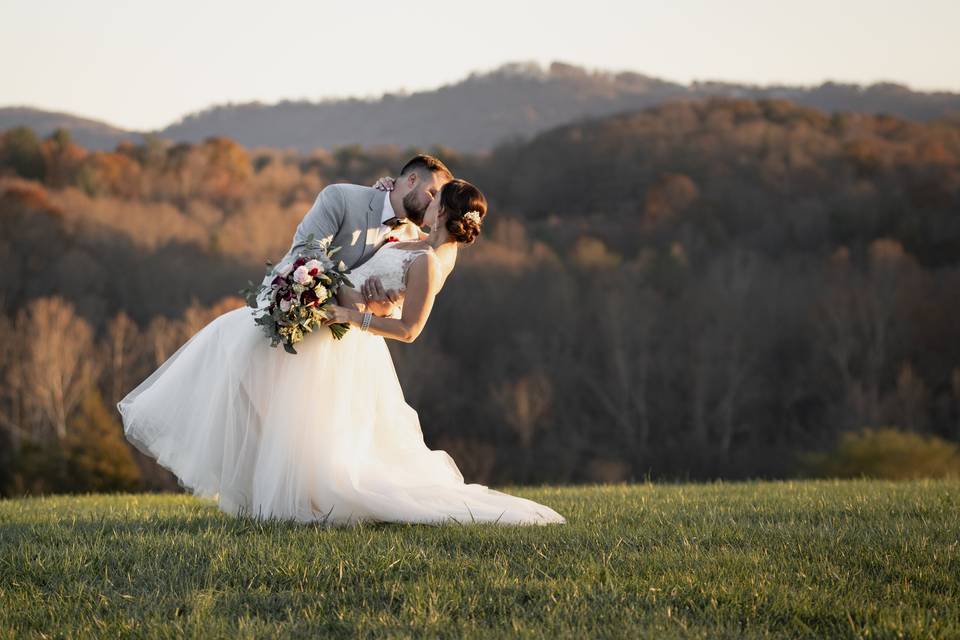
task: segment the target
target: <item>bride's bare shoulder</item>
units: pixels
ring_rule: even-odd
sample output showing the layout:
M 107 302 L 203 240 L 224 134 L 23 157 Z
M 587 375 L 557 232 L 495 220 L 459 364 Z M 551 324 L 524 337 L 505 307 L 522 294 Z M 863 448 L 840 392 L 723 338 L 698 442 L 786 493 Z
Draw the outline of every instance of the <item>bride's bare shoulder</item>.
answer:
M 432 286 L 439 288 L 446 277 L 445 269 L 441 260 L 433 249 L 430 248 L 412 257 L 405 275 L 408 286 L 415 281 L 420 281 L 425 282 Z

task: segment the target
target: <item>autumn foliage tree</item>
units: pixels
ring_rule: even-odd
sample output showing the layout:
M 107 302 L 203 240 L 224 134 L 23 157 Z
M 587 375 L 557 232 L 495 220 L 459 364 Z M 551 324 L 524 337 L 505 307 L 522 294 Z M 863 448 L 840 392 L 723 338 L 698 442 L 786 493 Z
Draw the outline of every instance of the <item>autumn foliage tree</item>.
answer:
M 462 251 L 422 336 L 412 345 L 389 345 L 409 403 L 418 410 L 428 444 L 448 449 L 470 474 L 486 483 L 611 481 L 643 478 L 787 477 L 800 471 L 803 451 L 836 451 L 846 434 L 887 427 L 954 443 L 960 436 L 960 121 L 918 123 L 888 116 L 823 112 L 776 100 L 721 100 L 670 104 L 571 124 L 478 155 L 439 151 L 454 172 L 482 186 L 491 204 L 483 237 Z M 60 134 L 42 140 L 18 128 L 0 135 L 0 482 L 11 492 L 76 486 L 177 488 L 170 475 L 133 450 L 139 481 L 125 461 L 112 478 L 97 462 L 120 453 L 120 424 L 107 418 L 114 403 L 218 313 L 241 306 L 236 291 L 286 251 L 293 231 L 323 185 L 343 181 L 364 184 L 397 171 L 413 149 L 350 146 L 301 154 L 273 149 L 248 150 L 223 137 L 185 145 L 152 138 L 108 152 L 85 153 Z M 907 440 L 884 436 L 882 451 Z M 97 444 L 82 448 L 73 435 Z

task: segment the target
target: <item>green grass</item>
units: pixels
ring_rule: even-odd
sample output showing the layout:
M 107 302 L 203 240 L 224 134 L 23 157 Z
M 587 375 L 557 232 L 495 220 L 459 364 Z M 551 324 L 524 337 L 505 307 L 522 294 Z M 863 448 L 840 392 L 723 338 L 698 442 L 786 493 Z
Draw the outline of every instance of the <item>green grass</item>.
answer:
M 504 490 L 547 503 L 568 517 L 568 524 L 542 527 L 499 527 L 492 525 L 362 525 L 354 530 L 230 519 L 209 502 L 182 495 L 126 495 L 36 498 L 0 501 L 0 635 L 11 637 L 273 637 L 281 635 L 351 637 L 512 637 L 895 638 L 960 637 L 960 482 L 815 481 L 692 485 L 642 484 Z

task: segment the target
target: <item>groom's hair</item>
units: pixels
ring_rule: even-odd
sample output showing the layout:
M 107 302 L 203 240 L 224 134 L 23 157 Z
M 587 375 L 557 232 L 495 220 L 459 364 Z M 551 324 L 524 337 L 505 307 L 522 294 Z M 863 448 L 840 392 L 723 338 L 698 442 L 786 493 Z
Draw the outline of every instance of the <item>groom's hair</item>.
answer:
M 413 171 L 417 171 L 423 173 L 438 173 L 448 181 L 453 180 L 453 174 L 440 160 L 432 156 L 424 154 L 419 154 L 410 159 L 403 167 L 400 172 L 400 176 L 406 175 Z

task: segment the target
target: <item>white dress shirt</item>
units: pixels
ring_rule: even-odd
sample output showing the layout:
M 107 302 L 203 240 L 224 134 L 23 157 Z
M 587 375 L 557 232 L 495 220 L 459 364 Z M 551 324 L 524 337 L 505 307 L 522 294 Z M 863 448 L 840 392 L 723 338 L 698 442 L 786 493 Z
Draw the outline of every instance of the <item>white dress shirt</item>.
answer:
M 389 192 L 384 199 L 384 203 L 381 218 L 380 237 L 387 235 L 392 230 L 386 223 L 386 221 L 396 216 L 394 209 L 392 205 Z
M 388 193 L 384 200 L 381 218 L 381 225 L 378 230 L 378 238 L 377 242 L 378 246 L 382 244 L 386 237 L 393 235 L 401 240 L 405 240 L 416 239 L 418 235 L 411 230 L 416 227 L 412 222 L 408 222 L 394 230 L 388 225 L 384 223 L 397 215 L 393 207 Z

